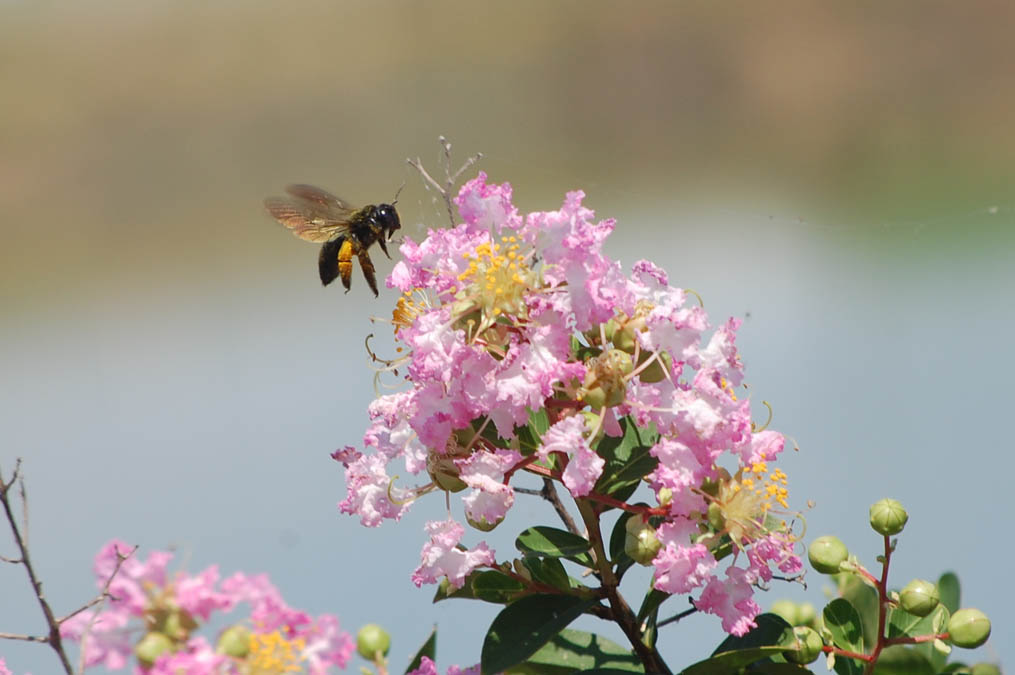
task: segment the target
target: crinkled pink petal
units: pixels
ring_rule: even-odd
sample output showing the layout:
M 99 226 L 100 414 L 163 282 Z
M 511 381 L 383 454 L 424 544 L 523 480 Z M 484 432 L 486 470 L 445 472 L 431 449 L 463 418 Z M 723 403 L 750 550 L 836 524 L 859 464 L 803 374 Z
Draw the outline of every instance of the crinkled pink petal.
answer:
M 466 459 L 457 461 L 456 464 L 460 470 L 460 479 L 474 490 L 463 499 L 468 518 L 475 523 L 494 525 L 500 522 L 514 503 L 514 489 L 509 485 L 504 483 L 504 473 L 521 460 L 521 454 L 515 451 L 498 449 L 498 450 L 476 452 Z
M 757 625 L 754 619 L 761 611 L 759 606 L 753 601 L 753 588 L 749 580 L 749 573 L 741 568 L 731 567 L 726 570 L 726 581 L 713 576 L 698 599 L 693 602 L 699 610 L 719 616 L 722 620 L 722 627 L 728 633 L 738 636 L 744 635 Z
M 678 518 L 662 524 L 657 530 L 657 535 L 663 546 L 652 562 L 655 570 L 653 587 L 669 593 L 686 593 L 704 583 L 718 563 L 703 544 L 691 544 L 691 537 L 698 533 L 696 523 L 686 518 Z
M 84 657 L 86 667 L 101 665 L 110 670 L 117 670 L 125 667 L 133 655 L 133 646 L 136 638 L 127 627 L 131 617 L 130 612 L 113 610 L 105 610 L 97 615 L 89 609 L 72 617 L 60 625 L 61 638 L 79 643 L 87 631 L 87 639 L 84 643 Z
M 365 455 L 358 460 L 352 463 L 346 471 L 347 496 L 339 505 L 340 512 L 359 516 L 363 525 L 376 528 L 385 518 L 399 520 L 408 507 L 408 502 L 400 500 L 398 496 L 407 497 L 400 490 L 392 486 L 392 482 L 386 471 L 384 458 L 377 455 Z M 389 491 L 400 502 L 395 504 L 389 496 Z
M 515 229 L 521 224 L 516 209 L 512 203 L 512 189 L 509 183 L 498 185 L 486 185 L 487 174 L 479 172 L 478 176 L 464 184 L 454 200 L 465 223 L 479 228 L 490 229 L 508 227 Z
M 231 598 L 217 591 L 215 587 L 218 581 L 218 569 L 214 564 L 199 574 L 191 576 L 182 575 L 174 582 L 175 597 L 178 605 L 193 615 L 208 621 L 213 611 L 228 611 L 234 606 Z
M 178 652 L 163 654 L 157 659 L 151 668 L 146 671 L 146 675 L 178 675 L 183 672 L 189 675 L 218 675 L 224 672 L 233 673 L 229 657 L 216 653 L 213 647 L 202 637 L 196 637 L 189 640 L 184 649 Z
M 421 551 L 421 565 L 412 573 L 412 581 L 418 587 L 425 583 L 437 583 L 441 577 L 446 577 L 453 588 L 461 588 L 464 584 L 465 579 L 472 570 L 483 565 L 493 565 L 496 560 L 493 552 L 483 541 L 473 549 L 462 551 L 456 547 L 464 532 L 464 527 L 452 520 L 445 521 L 431 521 L 425 526 L 431 538 Z

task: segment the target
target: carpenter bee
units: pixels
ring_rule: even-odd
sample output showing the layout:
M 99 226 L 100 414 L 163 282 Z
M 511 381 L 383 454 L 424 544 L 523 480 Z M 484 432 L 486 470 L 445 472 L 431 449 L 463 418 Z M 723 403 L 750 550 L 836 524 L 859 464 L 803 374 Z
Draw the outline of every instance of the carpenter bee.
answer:
M 378 295 L 374 266 L 369 255 L 369 249 L 376 241 L 390 260 L 386 244 L 401 226 L 399 216 L 394 206 L 398 194 L 391 204 L 370 205 L 357 209 L 326 191 L 310 185 L 298 184 L 286 187 L 289 197 L 266 199 L 264 203 L 269 213 L 296 236 L 304 240 L 323 244 L 319 257 L 319 272 L 322 283 L 326 286 L 340 276 L 346 292 L 350 290 L 354 254 L 358 258 L 365 278 L 374 295 Z

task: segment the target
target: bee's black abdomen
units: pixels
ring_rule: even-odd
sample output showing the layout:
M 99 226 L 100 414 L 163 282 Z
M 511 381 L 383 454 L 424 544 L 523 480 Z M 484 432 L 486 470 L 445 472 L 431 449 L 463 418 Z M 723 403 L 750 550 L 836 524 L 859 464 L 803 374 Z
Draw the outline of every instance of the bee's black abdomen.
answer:
M 345 237 L 339 237 L 335 239 L 327 242 L 322 246 L 319 257 L 319 274 L 323 285 L 327 286 L 339 276 L 339 265 L 338 254 Z

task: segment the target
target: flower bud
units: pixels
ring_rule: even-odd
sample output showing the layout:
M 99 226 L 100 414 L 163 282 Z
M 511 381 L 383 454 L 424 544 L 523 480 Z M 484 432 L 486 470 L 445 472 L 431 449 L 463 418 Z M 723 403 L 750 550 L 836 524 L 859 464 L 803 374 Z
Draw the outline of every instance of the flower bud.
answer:
M 806 626 L 796 626 L 793 630 L 796 649 L 789 649 L 783 652 L 784 658 L 791 663 L 800 664 L 807 664 L 816 660 L 822 653 L 823 642 L 819 634 L 811 628 Z
M 634 327 L 629 322 L 615 328 L 612 340 L 614 347 L 629 354 L 634 354 L 636 347 L 636 339 Z
M 174 608 L 168 613 L 161 627 L 161 631 L 172 640 L 176 642 L 185 642 L 190 638 L 190 633 L 198 628 L 198 624 L 189 613 L 182 609 Z
M 623 402 L 626 395 L 626 386 L 624 378 L 632 372 L 634 367 L 630 355 L 617 349 L 611 349 L 590 360 L 587 368 L 582 395 L 582 400 L 589 404 L 592 408 L 597 409 L 616 406 Z
M 923 617 L 931 613 L 939 605 L 939 594 L 936 584 L 920 579 L 914 579 L 903 588 L 900 594 L 900 604 L 903 610 L 916 616 Z
M 640 516 L 636 514 L 629 518 L 625 525 L 626 532 L 624 549 L 626 554 L 637 563 L 645 566 L 650 565 L 661 547 L 661 543 L 653 526 L 643 520 Z
M 827 535 L 815 539 L 808 548 L 808 558 L 811 565 L 818 572 L 824 574 L 834 574 L 839 572 L 839 565 L 848 558 L 848 550 L 842 541 L 835 536 Z
M 798 606 L 793 601 L 787 600 L 779 600 L 772 605 L 769 611 L 784 619 L 790 626 L 796 626 L 800 624 Z
M 904 528 L 908 519 L 908 515 L 901 503 L 893 499 L 885 498 L 873 504 L 870 508 L 870 524 L 875 531 L 885 536 L 891 536 L 900 533 Z
M 484 518 L 481 520 L 475 520 L 467 514 L 466 519 L 467 523 L 472 527 L 483 532 L 489 532 L 498 526 L 504 519 L 503 517 L 491 523 Z
M 713 501 L 709 503 L 707 508 L 706 517 L 709 524 L 714 530 L 720 532 L 725 529 L 726 519 L 722 508 L 719 503 Z
M 973 665 L 970 669 L 970 675 L 1002 675 L 1002 672 L 998 666 L 992 663 L 982 662 Z
M 812 603 L 804 602 L 797 606 L 797 625 L 804 625 L 813 626 L 817 616 L 816 609 Z
M 148 633 L 135 645 L 134 650 L 135 655 L 140 663 L 146 668 L 151 667 L 159 656 L 172 650 L 173 644 L 171 639 L 163 633 L 153 631 Z
M 372 661 L 376 660 L 378 652 L 381 656 L 386 656 L 390 648 L 390 634 L 377 624 L 367 624 L 361 628 L 357 634 L 357 651 L 363 658 Z
M 455 493 L 459 492 L 467 488 L 467 484 L 459 478 L 460 472 L 452 457 L 439 457 L 428 460 L 427 467 L 429 473 L 434 482 L 439 488 L 448 492 Z
M 666 373 L 671 372 L 673 360 L 667 352 L 659 352 L 659 358 L 655 360 L 639 374 L 639 379 L 644 383 L 654 383 L 662 381 L 666 377 Z M 647 359 L 652 357 L 652 355 L 643 353 L 645 357 L 640 359 L 642 363 Z
M 251 634 L 250 630 L 241 625 L 236 625 L 225 629 L 220 635 L 216 647 L 217 652 L 236 658 L 242 659 L 246 657 L 250 649 L 250 642 Z
M 947 628 L 951 642 L 958 647 L 967 648 L 973 648 L 978 647 L 985 643 L 991 632 L 991 625 L 987 616 L 979 610 L 972 608 L 964 608 L 956 611 L 950 618 Z

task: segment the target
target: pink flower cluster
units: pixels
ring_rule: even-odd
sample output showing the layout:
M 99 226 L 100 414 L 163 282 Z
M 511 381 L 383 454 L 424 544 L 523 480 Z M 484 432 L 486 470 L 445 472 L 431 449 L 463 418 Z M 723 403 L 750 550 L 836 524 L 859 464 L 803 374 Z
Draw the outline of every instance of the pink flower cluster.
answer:
M 721 616 L 725 630 L 740 635 L 752 626 L 759 609 L 752 599 L 752 587 L 771 578 L 770 564 L 789 574 L 801 571 L 792 535 L 765 522 L 773 501 L 785 507 L 785 476 L 766 467 L 784 448 L 781 434 L 754 429 L 749 400 L 737 394 L 744 372 L 734 340 L 739 321 L 732 318 L 707 337 L 708 316 L 683 290 L 670 286 L 665 272 L 647 260 L 637 261 L 629 275 L 602 250 L 615 221 L 596 221 L 581 191 L 568 193 L 560 210 L 523 215 L 513 206 L 511 185 L 489 185 L 483 173 L 462 188 L 456 200 L 463 222 L 453 228 L 430 230 L 423 242 L 406 241 L 387 285 L 404 292 L 393 315 L 394 332 L 406 355 L 393 365 L 404 370 L 409 389 L 379 398 L 369 407 L 370 425 L 364 436 L 366 455 L 349 446 L 333 455 L 346 466 L 347 494 L 339 508 L 370 526 L 401 517 L 413 500 L 429 490 L 469 490 L 463 500 L 466 521 L 483 531 L 496 526 L 515 502 L 511 477 L 527 472 L 560 481 L 574 497 L 594 500 L 606 461 L 595 449 L 603 435 L 621 435 L 622 422 L 656 430 L 658 438 L 651 450 L 659 465 L 647 477 L 658 506 L 634 512 L 663 521 L 656 532 L 661 546 L 654 561 L 656 589 L 685 594 L 701 588 L 697 608 Z M 457 589 L 476 567 L 494 565 L 494 552 L 483 543 L 469 550 L 459 544 L 465 528 L 449 520 L 428 525 L 430 540 L 412 577 L 417 585 L 445 579 Z M 522 446 L 519 433 L 542 410 L 550 421 L 534 449 Z M 734 560 L 748 563 L 717 574 L 716 544 L 725 537 L 734 542 Z M 428 482 L 416 488 L 395 486 L 388 471 L 392 462 L 402 462 L 405 471 Z M 712 536 L 701 535 L 711 509 Z
M 325 675 L 333 667 L 344 668 L 355 648 L 351 636 L 340 629 L 336 616 L 322 615 L 316 618 L 287 606 L 266 575 L 249 576 L 237 572 L 220 583 L 216 565 L 194 575 L 167 572 L 172 553 L 155 551 L 143 562 L 132 555 L 116 570 L 120 557 L 129 554 L 132 548 L 117 540 L 109 542 L 96 556 L 94 570 L 100 589 L 112 577 L 106 609 L 99 611 L 86 610 L 60 625 L 63 638 L 82 643 L 86 666 L 102 665 L 110 670 L 124 669 L 133 660 L 135 645 L 155 633 L 170 646 L 147 667 L 136 666 L 134 672 L 149 675 L 171 675 L 184 672 L 190 675 L 235 674 L 255 671 L 259 660 L 267 657 L 272 663 L 301 669 L 314 675 Z M 233 612 L 241 603 L 249 607 L 249 614 L 234 627 L 241 629 L 240 656 L 211 644 L 203 636 L 193 634 L 202 622 L 208 622 L 216 612 Z

